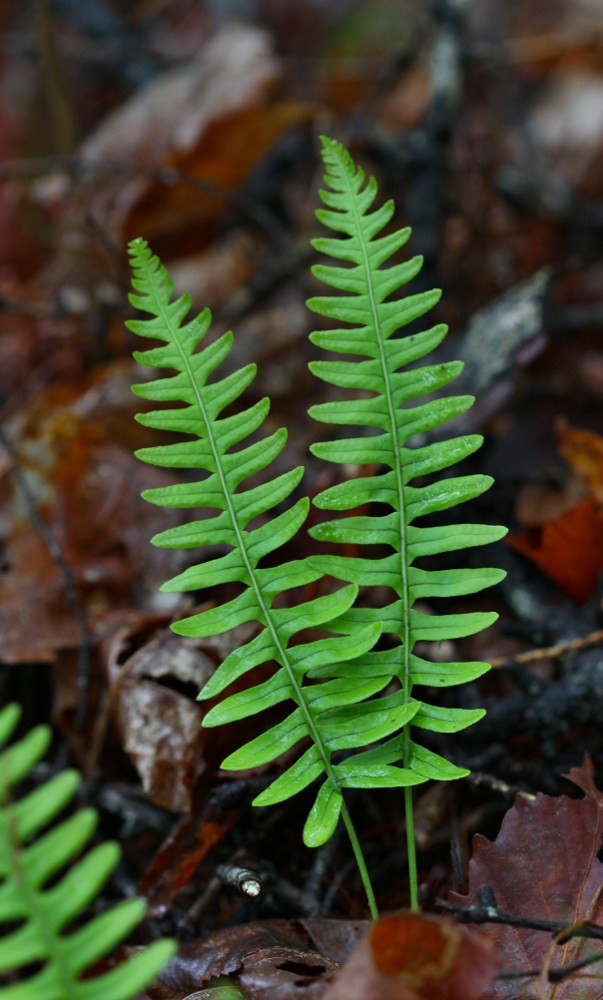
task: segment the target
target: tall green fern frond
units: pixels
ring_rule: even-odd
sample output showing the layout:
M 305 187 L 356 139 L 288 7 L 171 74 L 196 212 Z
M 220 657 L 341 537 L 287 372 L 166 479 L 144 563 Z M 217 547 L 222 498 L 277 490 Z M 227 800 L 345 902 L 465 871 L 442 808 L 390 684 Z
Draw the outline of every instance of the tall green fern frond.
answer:
M 92 835 L 98 819 L 93 809 L 83 809 L 42 834 L 73 797 L 81 778 L 73 769 L 59 774 L 15 802 L 12 798 L 13 791 L 45 754 L 51 738 L 51 729 L 42 725 L 0 753 L 0 925 L 18 925 L 0 937 L 0 978 L 13 974 L 15 981 L 0 988 L 1 1000 L 127 1000 L 139 994 L 176 951 L 172 940 L 157 941 L 144 951 L 107 972 L 87 979 L 80 978 L 93 964 L 110 953 L 143 918 L 145 907 L 142 900 L 130 900 L 117 905 L 68 933 L 67 928 L 93 902 L 118 861 L 120 853 L 116 843 L 105 843 L 94 848 L 57 881 L 56 877 L 80 854 Z M 0 748 L 5 747 L 20 717 L 19 706 L 12 704 L 0 711 Z M 43 962 L 41 970 L 28 975 L 26 967 Z
M 323 541 L 347 544 L 390 546 L 393 552 L 382 558 L 356 558 L 334 555 L 311 558 L 312 566 L 341 580 L 365 587 L 388 585 L 397 598 L 384 609 L 352 607 L 337 624 L 342 628 L 383 622 L 383 632 L 394 634 L 396 645 L 387 650 L 368 652 L 353 663 L 353 670 L 367 677 L 385 672 L 399 680 L 404 698 L 412 704 L 414 686 L 444 687 L 472 680 L 490 668 L 486 663 L 431 663 L 412 651 L 418 640 L 438 641 L 472 635 L 494 622 L 496 613 L 428 615 L 414 608 L 416 600 L 472 594 L 498 582 L 506 575 L 500 569 L 461 569 L 425 570 L 414 565 L 418 558 L 493 542 L 506 534 L 506 528 L 471 524 L 420 527 L 415 520 L 473 498 L 487 490 L 493 481 L 485 475 L 445 478 L 427 485 L 410 485 L 417 477 L 438 473 L 476 451 L 483 439 L 475 434 L 413 448 L 407 445 L 414 436 L 432 430 L 471 407 L 473 396 L 441 397 L 416 405 L 407 405 L 418 397 L 441 388 L 459 375 L 463 364 L 454 362 L 400 371 L 436 348 L 448 330 L 443 324 L 407 337 L 393 337 L 399 329 L 426 313 L 441 297 L 437 290 L 391 301 L 390 297 L 421 270 L 422 257 L 387 267 L 382 266 L 409 240 L 409 228 L 383 234 L 395 211 L 391 201 L 370 212 L 378 191 L 374 178 L 368 181 L 341 145 L 323 138 L 327 191 L 320 192 L 327 209 L 316 212 L 322 223 L 342 236 L 314 240 L 316 250 L 347 263 L 342 266 L 315 265 L 312 272 L 321 280 L 346 295 L 313 297 L 308 304 L 313 311 L 350 327 L 312 333 L 312 342 L 326 350 L 366 359 L 312 362 L 311 370 L 323 380 L 346 389 L 372 393 L 371 398 L 355 398 L 314 406 L 309 413 L 321 422 L 370 428 L 365 436 L 314 444 L 313 454 L 329 461 L 378 466 L 383 472 L 347 481 L 321 493 L 314 502 L 324 510 L 349 510 L 374 501 L 392 508 L 386 515 L 348 516 L 316 526 L 310 534 Z M 421 778 L 452 779 L 468 774 L 411 739 L 410 726 L 450 734 L 481 719 L 484 711 L 444 708 L 423 702 L 401 732 L 382 745 L 353 757 L 353 767 L 361 768 L 398 761 Z M 407 811 L 412 868 L 412 810 Z M 412 803 L 410 788 L 406 793 L 407 806 Z
M 400 730 L 420 707 L 401 691 L 374 698 L 389 683 L 388 671 L 373 670 L 370 675 L 342 666 L 371 649 L 381 632 L 380 622 L 331 628 L 333 618 L 342 623 L 358 592 L 354 585 L 303 603 L 275 607 L 274 602 L 283 592 L 315 581 L 323 574 L 305 559 L 262 567 L 259 562 L 291 540 L 306 518 L 309 502 L 304 497 L 255 529 L 248 524 L 290 497 L 302 478 L 302 467 L 247 490 L 239 488 L 246 478 L 265 469 L 284 447 L 287 433 L 282 429 L 257 442 L 231 450 L 260 427 L 270 407 L 268 398 L 224 418 L 220 412 L 239 397 L 256 373 L 252 364 L 216 382 L 207 380 L 231 349 L 232 333 L 226 333 L 201 351 L 195 350 L 211 325 L 209 310 L 182 326 L 191 304 L 187 295 L 171 303 L 172 283 L 143 240 L 132 242 L 130 251 L 135 272 L 132 304 L 154 318 L 130 321 L 128 327 L 139 335 L 164 341 L 164 346 L 134 354 L 139 363 L 153 368 L 174 368 L 178 374 L 132 387 L 139 396 L 159 402 L 178 401 L 186 406 L 157 410 L 136 417 L 143 425 L 193 436 L 193 440 L 142 449 L 137 457 L 160 466 L 206 470 L 205 479 L 146 491 L 142 496 L 154 503 L 170 507 L 215 508 L 217 515 L 168 530 L 154 537 L 155 545 L 177 548 L 228 545 L 228 553 L 193 566 L 162 586 L 164 591 L 177 592 L 204 589 L 226 583 L 239 584 L 240 593 L 226 603 L 172 625 L 177 634 L 200 637 L 220 633 L 252 620 L 260 625 L 259 635 L 228 656 L 199 695 L 203 700 L 214 697 L 253 668 L 273 660 L 278 667 L 270 679 L 224 699 L 206 714 L 203 725 L 213 726 L 247 717 L 283 702 L 294 703 L 288 717 L 229 756 L 222 766 L 233 771 L 266 765 L 307 737 L 311 744 L 301 757 L 254 800 L 257 806 L 283 801 L 322 777 L 317 797 L 304 828 L 305 843 L 316 847 L 330 837 L 341 814 L 355 843 L 341 789 L 349 785 L 373 783 L 404 785 L 422 780 L 416 771 L 379 762 L 361 774 L 346 761 L 333 762 L 333 752 L 361 748 Z M 291 640 L 304 629 L 321 627 L 337 636 L 291 645 Z

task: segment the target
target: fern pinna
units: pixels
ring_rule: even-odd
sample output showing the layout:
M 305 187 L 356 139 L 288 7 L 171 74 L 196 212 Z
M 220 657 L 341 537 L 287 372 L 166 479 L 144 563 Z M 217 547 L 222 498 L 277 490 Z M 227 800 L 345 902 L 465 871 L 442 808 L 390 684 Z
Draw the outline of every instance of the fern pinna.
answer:
M 383 265 L 409 240 L 409 228 L 381 235 L 394 214 L 393 201 L 369 212 L 378 191 L 373 177 L 364 185 L 364 175 L 341 145 L 325 138 L 322 145 L 329 190 L 319 192 L 328 209 L 316 212 L 321 223 L 343 236 L 316 239 L 312 245 L 321 253 L 346 262 L 344 266 L 315 265 L 314 276 L 346 295 L 316 297 L 307 302 L 312 311 L 350 326 L 311 334 L 312 342 L 328 351 L 362 357 L 366 360 L 317 361 L 310 364 L 314 374 L 338 387 L 374 393 L 370 398 L 355 398 L 313 406 L 311 415 L 322 422 L 371 428 L 366 436 L 315 444 L 311 449 L 316 456 L 331 461 L 384 467 L 376 474 L 349 480 L 322 492 L 314 501 L 320 509 L 344 511 L 375 502 L 392 507 L 386 515 L 348 516 L 314 527 L 312 537 L 329 542 L 390 546 L 393 552 L 381 559 L 330 555 L 310 559 L 320 571 L 364 587 L 388 585 L 397 596 L 385 609 L 353 607 L 335 624 L 344 629 L 383 622 L 383 632 L 395 635 L 396 646 L 357 657 L 350 669 L 364 677 L 398 678 L 405 702 L 415 709 L 401 732 L 381 745 L 353 757 L 355 768 L 391 765 L 398 760 L 421 780 L 458 778 L 468 773 L 412 740 L 410 726 L 450 734 L 481 719 L 484 711 L 444 708 L 413 700 L 413 686 L 444 687 L 472 680 L 489 669 L 488 663 L 432 663 L 412 653 L 416 642 L 458 638 L 478 632 L 497 619 L 493 612 L 430 616 L 412 607 L 417 600 L 470 594 L 497 583 L 506 575 L 500 569 L 462 569 L 426 570 L 413 565 L 418 558 L 492 542 L 504 536 L 506 528 L 473 524 L 421 527 L 414 524 L 419 517 L 448 508 L 484 493 L 493 481 L 482 475 L 446 478 L 428 485 L 411 485 L 414 478 L 440 472 L 474 452 L 483 442 L 478 434 L 412 448 L 406 445 L 415 435 L 430 431 L 468 409 L 474 401 L 470 396 L 435 398 L 420 405 L 406 406 L 413 399 L 443 387 L 460 374 L 462 363 L 455 362 L 399 371 L 435 349 L 448 331 L 444 324 L 400 339 L 393 336 L 399 329 L 427 312 L 441 297 L 437 290 L 390 301 L 389 297 L 419 272 L 423 261 L 420 256 L 384 269 Z M 411 783 L 405 790 L 412 906 L 417 906 Z
M 134 270 L 132 305 L 154 317 L 127 323 L 134 333 L 163 341 L 165 345 L 134 354 L 141 365 L 175 369 L 178 374 L 132 387 L 137 395 L 156 402 L 177 401 L 186 406 L 143 413 L 136 418 L 146 426 L 192 436 L 193 440 L 145 448 L 136 453 L 140 459 L 165 467 L 205 470 L 206 476 L 198 481 L 147 490 L 142 496 L 155 504 L 180 508 L 215 508 L 219 514 L 162 532 L 153 539 L 155 545 L 176 548 L 228 545 L 227 554 L 196 564 L 162 586 L 165 592 L 184 592 L 237 582 L 241 593 L 224 604 L 175 623 L 172 627 L 179 635 L 200 637 L 220 633 L 250 621 L 258 622 L 260 634 L 228 656 L 199 695 L 203 699 L 213 698 L 252 668 L 273 660 L 278 665 L 273 677 L 216 703 L 204 717 L 205 727 L 242 719 L 289 700 L 295 706 L 285 719 L 229 756 L 222 766 L 235 771 L 265 765 L 306 738 L 311 746 L 253 802 L 261 806 L 283 801 L 321 777 L 319 791 L 304 828 L 304 841 L 318 847 L 331 836 L 341 814 L 349 832 L 374 917 L 377 911 L 360 848 L 343 799 L 342 787 L 418 783 L 419 774 L 378 761 L 358 770 L 353 760 L 333 761 L 333 752 L 361 748 L 399 731 L 417 710 L 402 691 L 375 698 L 388 681 L 376 672 L 348 671 L 343 665 L 371 649 L 382 631 L 379 621 L 331 627 L 333 618 L 342 623 L 358 592 L 354 584 L 304 603 L 274 607 L 275 597 L 315 581 L 323 574 L 306 559 L 262 567 L 258 563 L 293 538 L 307 516 L 309 501 L 301 497 L 290 508 L 250 530 L 249 522 L 286 500 L 299 484 L 303 471 L 300 467 L 245 491 L 239 488 L 246 478 L 265 469 L 284 447 L 287 433 L 283 430 L 233 451 L 249 435 L 260 428 L 270 406 L 266 398 L 237 413 L 221 417 L 222 410 L 237 399 L 255 376 L 252 364 L 216 382 L 207 380 L 231 349 L 232 335 L 229 331 L 201 351 L 195 350 L 211 325 L 209 310 L 183 326 L 192 301 L 187 294 L 171 303 L 172 283 L 143 240 L 137 239 L 130 248 Z M 337 635 L 291 646 L 289 641 L 303 630 L 320 627 Z
M 65 770 L 16 801 L 12 800 L 13 791 L 45 754 L 52 737 L 48 726 L 40 726 L 0 753 L 0 923 L 6 931 L 0 939 L 0 978 L 11 974 L 15 981 L 0 987 L 0 1000 L 129 1000 L 143 990 L 177 949 L 171 940 L 157 941 L 141 953 L 106 972 L 83 979 L 82 975 L 96 962 L 110 953 L 143 918 L 145 906 L 141 899 L 122 902 L 66 934 L 65 929 L 93 901 L 118 862 L 120 851 L 114 842 L 97 845 L 57 881 L 56 876 L 80 854 L 94 832 L 98 815 L 91 809 L 83 809 L 38 836 L 70 803 L 81 779 L 77 771 Z M 19 721 L 20 709 L 13 703 L 0 711 L 0 749 L 4 747 Z M 31 971 L 32 963 L 43 963 L 40 970 Z

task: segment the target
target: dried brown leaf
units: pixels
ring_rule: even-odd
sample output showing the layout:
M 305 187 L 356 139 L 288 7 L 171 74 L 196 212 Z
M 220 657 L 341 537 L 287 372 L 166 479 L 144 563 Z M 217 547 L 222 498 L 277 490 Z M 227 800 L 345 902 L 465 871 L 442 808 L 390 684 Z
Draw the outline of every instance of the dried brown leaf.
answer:
M 218 931 L 203 939 L 184 943 L 175 959 L 171 962 L 147 991 L 150 1000 L 179 1000 L 200 989 L 213 978 L 230 975 L 243 989 L 245 997 L 252 1000 L 322 1000 L 329 983 L 367 928 L 367 922 L 314 920 L 291 921 L 275 919 L 247 924 Z
M 182 565 L 182 555 L 173 556 L 148 544 L 154 532 L 178 523 L 183 515 L 157 509 L 139 499 L 142 489 L 174 482 L 177 477 L 138 463 L 130 449 L 115 442 L 115 424 L 124 405 L 120 393 L 122 366 L 117 366 L 117 386 L 112 386 L 112 367 L 74 385 L 52 387 L 21 411 L 13 429 L 18 465 L 28 485 L 28 492 L 59 546 L 65 564 L 69 567 L 78 595 L 90 618 L 112 608 L 132 607 L 132 585 L 137 584 L 140 603 L 157 606 L 159 584 Z M 4 662 L 51 661 L 58 649 L 76 647 L 80 637 L 73 608 L 73 595 L 66 591 L 64 575 L 42 538 L 18 484 L 13 479 L 11 517 L 5 541 L 5 571 L 0 578 L 0 601 L 4 614 L 0 655 Z
M 582 767 L 572 769 L 568 778 L 586 793 L 582 800 L 538 794 L 533 801 L 520 794 L 505 818 L 496 841 L 492 843 L 478 833 L 473 840 L 474 849 L 470 865 L 470 891 L 467 897 L 452 895 L 454 902 L 478 904 L 477 890 L 482 884 L 491 886 L 501 911 L 528 918 L 573 924 L 582 919 L 603 924 L 603 865 L 598 856 L 603 832 L 603 794 L 595 787 L 593 765 L 588 757 Z M 555 968 L 571 963 L 601 950 L 601 943 L 575 937 L 549 953 L 551 938 L 549 934 L 538 931 L 494 925 L 491 932 L 502 970 L 517 972 L 540 968 L 547 957 Z M 595 966 L 575 973 L 550 989 L 550 1000 L 600 1000 L 603 996 L 603 981 Z M 499 981 L 486 988 L 483 1000 L 543 1000 L 542 986 L 535 980 Z
M 147 902 L 149 916 L 159 918 L 165 915 L 171 902 L 192 877 L 200 863 L 236 824 L 244 813 L 242 809 L 234 809 L 223 812 L 205 803 L 190 815 L 184 816 L 157 852 L 142 878 L 139 890 Z
M 325 994 L 324 1000 L 478 1000 L 496 972 L 497 962 L 489 942 L 484 936 L 468 930 L 445 918 L 421 914 L 401 913 L 382 918 L 372 927 L 364 940 L 352 955 L 336 981 Z

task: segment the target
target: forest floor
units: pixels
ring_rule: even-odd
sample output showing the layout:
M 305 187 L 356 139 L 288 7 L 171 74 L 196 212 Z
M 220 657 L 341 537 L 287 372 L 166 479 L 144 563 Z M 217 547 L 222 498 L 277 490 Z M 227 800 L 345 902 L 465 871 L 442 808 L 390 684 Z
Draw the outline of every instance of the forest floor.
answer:
M 148 991 L 151 1000 L 238 996 L 254 1000 L 365 998 L 602 998 L 603 968 L 591 963 L 603 936 L 603 792 L 603 693 L 603 9 L 597 0 L 96 0 L 4 0 L 0 12 L 0 702 L 22 703 L 21 733 L 42 721 L 55 727 L 51 754 L 32 780 L 74 765 L 85 775 L 78 800 L 100 811 L 98 837 L 118 839 L 124 855 L 97 905 L 142 894 L 149 913 L 131 945 L 171 935 L 180 942 L 179 958 Z M 213 335 L 235 330 L 227 371 L 255 361 L 259 370 L 244 402 L 272 397 L 268 432 L 285 425 L 290 435 L 276 471 L 305 466 L 301 490 L 311 497 L 338 480 L 308 449 L 325 431 L 308 417 L 308 407 L 335 397 L 306 367 L 319 354 L 308 338 L 317 321 L 304 304 L 320 287 L 310 273 L 321 177 L 320 134 L 341 140 L 396 206 L 395 225 L 411 225 L 410 253 L 425 256 L 411 290 L 443 289 L 430 320 L 451 328 L 439 358 L 464 360 L 459 390 L 477 398 L 461 429 L 485 435 L 482 449 L 449 474 L 484 473 L 495 478 L 490 491 L 464 505 L 462 520 L 505 525 L 507 539 L 463 557 L 466 564 L 504 567 L 506 580 L 480 595 L 423 603 L 425 612 L 497 611 L 499 621 L 474 637 L 421 646 L 427 660 L 487 661 L 493 670 L 469 684 L 429 694 L 441 706 L 487 707 L 486 718 L 459 734 L 427 734 L 425 743 L 472 774 L 459 782 L 429 782 L 414 789 L 421 909 L 462 923 L 422 922 L 411 950 L 415 979 L 403 981 L 406 966 L 381 964 L 388 940 L 356 951 L 350 980 L 338 970 L 369 928 L 366 898 L 344 830 L 317 851 L 305 847 L 300 833 L 313 800 L 311 788 L 280 806 L 255 810 L 250 803 L 287 761 L 240 775 L 220 770 L 220 762 L 242 742 L 240 727 L 200 728 L 205 707 L 195 696 L 227 654 L 251 636 L 247 625 L 213 639 L 183 640 L 170 631 L 170 623 L 235 591 L 160 594 L 159 585 L 191 562 L 188 553 L 152 547 L 150 538 L 189 516 L 145 503 L 141 491 L 175 481 L 173 473 L 138 462 L 133 450 L 163 441 L 163 435 L 135 423 L 136 338 L 123 324 L 132 317 L 127 241 L 142 235 L 165 263 L 178 291 L 214 313 Z M 403 794 L 390 790 L 350 792 L 348 800 L 382 913 L 402 911 L 410 904 Z M 439 928 L 483 923 L 498 969 L 479 975 L 472 934 L 454 939 L 465 980 L 454 963 L 432 979 L 425 972 Z M 257 873 L 263 891 L 253 897 L 236 887 L 240 867 Z M 325 550 L 305 534 L 290 557 Z M 247 721 L 243 738 L 260 733 L 263 721 Z

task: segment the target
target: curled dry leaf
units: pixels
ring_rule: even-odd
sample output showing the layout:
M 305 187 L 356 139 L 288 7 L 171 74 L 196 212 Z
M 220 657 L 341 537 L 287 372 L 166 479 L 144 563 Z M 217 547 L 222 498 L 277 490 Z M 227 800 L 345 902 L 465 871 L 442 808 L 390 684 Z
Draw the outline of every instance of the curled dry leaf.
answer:
M 107 652 L 107 670 L 113 713 L 122 736 L 124 748 L 139 773 L 144 788 L 154 803 L 172 811 L 190 813 L 192 790 L 196 780 L 206 767 L 204 752 L 205 744 L 213 739 L 211 733 L 200 728 L 204 709 L 194 700 L 197 691 L 203 687 L 220 661 L 220 657 L 212 657 L 210 647 L 205 640 L 193 640 L 176 636 L 166 627 L 124 660 L 124 651 L 135 639 L 137 630 L 136 615 L 133 623 L 124 625 L 113 637 Z M 163 677 L 178 682 L 184 693 L 157 682 Z M 231 644 L 237 637 L 229 636 Z
M 147 990 L 148 1000 L 183 1000 L 192 993 L 199 992 L 209 981 L 222 976 L 231 976 L 248 1000 L 325 1000 L 328 984 L 369 926 L 367 922 L 314 919 L 291 921 L 275 919 L 247 924 L 218 931 L 203 939 L 184 943 L 179 953 Z
M 165 160 L 177 152 L 184 153 L 193 149 L 213 121 L 261 103 L 269 88 L 275 84 L 280 74 L 280 65 L 273 53 L 270 37 L 266 32 L 254 27 L 231 22 L 215 34 L 190 63 L 165 72 L 134 92 L 130 98 L 105 117 L 83 144 L 81 152 L 84 159 L 91 162 L 128 160 L 146 165 Z
M 498 963 L 487 938 L 458 925 L 446 918 L 412 913 L 400 913 L 383 918 L 372 927 L 364 940 L 352 955 L 336 981 L 325 994 L 324 1000 L 478 1000 L 496 973 Z
M 552 797 L 539 793 L 533 802 L 518 793 L 513 807 L 506 815 L 496 841 L 492 843 L 479 834 L 474 837 L 471 863 L 469 896 L 450 895 L 455 902 L 478 905 L 478 887 L 488 885 L 493 889 L 499 909 L 508 914 L 572 925 L 581 919 L 603 924 L 603 899 L 601 895 L 603 865 L 598 856 L 603 832 L 603 794 L 595 787 L 593 765 L 588 757 L 582 767 L 572 769 L 567 777 L 585 793 L 585 798 Z M 545 958 L 554 969 L 572 963 L 602 949 L 600 942 L 577 937 L 551 950 L 551 935 L 543 932 L 492 924 L 490 932 L 503 971 L 521 972 L 541 968 Z M 603 980 L 596 966 L 576 972 L 552 988 L 550 996 L 558 1000 L 602 1000 Z M 539 979 L 525 979 L 517 981 L 499 980 L 485 989 L 482 1000 L 542 1000 L 544 994 Z

